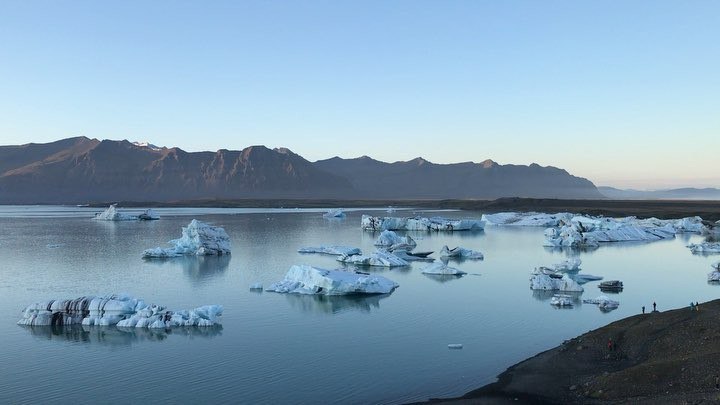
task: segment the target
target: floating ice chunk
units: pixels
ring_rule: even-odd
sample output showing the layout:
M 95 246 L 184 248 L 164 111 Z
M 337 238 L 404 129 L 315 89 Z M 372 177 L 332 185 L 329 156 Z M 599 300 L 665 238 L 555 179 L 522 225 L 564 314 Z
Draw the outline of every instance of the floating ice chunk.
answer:
M 463 348 L 463 344 L 459 344 L 455 343 L 457 344 L 448 344 L 448 349 L 452 349 L 456 350 L 461 349 Z
M 325 218 L 344 218 L 346 215 L 343 211 L 342 209 L 331 209 L 324 213 L 323 216 Z
M 97 220 L 112 221 L 123 221 L 136 220 L 139 218 L 135 216 L 122 213 L 117 210 L 117 204 L 111 204 L 104 212 L 96 214 L 93 219 Z
M 550 227 L 558 226 L 563 221 L 568 223 L 574 214 L 564 213 L 551 214 L 532 212 L 503 212 L 492 214 L 484 214 L 481 219 L 489 225 L 504 226 L 527 226 Z
M 298 253 L 316 253 L 334 255 L 357 255 L 362 253 L 360 249 L 354 247 L 339 245 L 330 245 L 332 246 L 306 247 L 298 249 Z
M 550 304 L 557 307 L 570 307 L 574 306 L 573 299 L 573 297 L 569 295 L 561 294 L 555 294 L 550 300 Z
M 584 299 L 582 303 L 592 304 L 596 304 L 603 311 L 609 311 L 618 308 L 619 302 L 611 299 L 605 295 L 601 295 L 594 299 Z
M 171 248 L 156 248 L 143 251 L 143 258 L 163 258 L 176 257 L 186 255 L 194 255 L 198 256 L 207 255 L 225 255 L 230 254 L 230 242 L 229 237 L 223 228 L 209 225 L 203 222 L 193 219 L 188 226 L 182 228 L 182 238 L 169 241 Z
M 583 287 L 573 280 L 567 275 L 563 275 L 562 278 L 551 277 L 550 275 L 539 273 L 541 274 L 532 274 L 530 281 L 530 288 L 534 290 L 555 290 L 577 292 L 583 292 Z
M 158 214 L 152 209 L 147 209 L 141 214 L 137 217 L 140 220 L 159 220 L 160 218 Z
M 720 253 L 720 242 L 703 242 L 698 244 L 691 244 L 687 246 L 691 251 L 692 253 L 697 254 L 716 254 Z
M 434 261 L 434 259 L 428 256 L 434 252 L 411 252 L 407 250 L 398 249 L 392 251 L 392 254 L 406 261 Z
M 596 281 L 601 280 L 604 278 L 602 276 L 598 276 L 594 275 L 578 273 L 578 274 L 571 275 L 570 277 L 574 280 L 579 284 L 584 284 L 591 281 Z
M 552 268 L 557 272 L 568 272 L 575 271 L 579 270 L 580 266 L 582 263 L 581 259 L 577 258 L 571 258 L 558 263 L 553 265 Z
M 219 323 L 218 318 L 223 312 L 222 306 L 216 305 L 203 306 L 189 311 L 168 311 L 163 307 L 155 305 L 146 305 L 144 301 L 124 295 L 109 295 L 104 297 L 88 296 L 70 300 L 54 300 L 33 304 L 27 307 L 23 313 L 23 317 L 17 323 L 21 325 L 37 326 L 48 325 L 67 325 L 80 324 L 88 326 L 95 326 L 144 327 L 163 328 L 175 326 L 211 326 Z
M 467 219 L 454 220 L 437 217 L 430 218 L 418 217 L 413 218 L 401 217 L 375 217 L 367 215 L 363 215 L 361 221 L 361 227 L 366 230 L 373 230 L 377 231 L 386 230 L 406 230 L 429 231 L 451 231 L 474 230 L 482 230 L 485 222 L 481 220 Z
M 376 246 L 389 248 L 387 249 L 392 250 L 411 250 L 417 246 L 417 244 L 410 236 L 406 236 L 402 237 L 398 235 L 394 231 L 388 230 L 383 230 L 374 244 Z
M 648 225 L 644 226 L 639 225 L 634 217 L 618 219 L 600 217 L 596 218 L 577 216 L 572 218 L 570 223 L 558 228 L 550 228 L 545 231 L 546 240 L 544 245 L 552 247 L 596 247 L 602 242 L 654 241 L 673 238 L 675 234 L 675 230 L 669 222 L 661 226 Z
M 708 281 L 711 282 L 720 282 L 720 261 L 715 263 L 711 264 L 712 269 L 714 270 L 712 272 L 708 274 Z
M 250 290 L 262 290 L 263 288 L 263 284 L 258 282 L 250 285 Z
M 459 276 L 464 275 L 467 273 L 456 268 L 450 267 L 446 264 L 441 261 L 436 261 L 422 270 L 422 274 L 445 275 L 452 275 Z
M 366 266 L 391 267 L 396 267 L 409 266 L 408 262 L 391 253 L 382 251 L 377 251 L 371 255 L 342 255 L 337 258 L 338 261 L 345 263 Z
M 284 280 L 270 285 L 266 291 L 283 293 L 338 295 L 355 294 L 385 294 L 390 293 L 399 285 L 393 281 L 381 276 L 372 275 L 341 270 L 327 270 L 305 265 L 294 265 L 288 271 Z
M 469 259 L 478 260 L 482 260 L 484 257 L 481 252 L 463 248 L 461 247 L 456 247 L 450 250 L 447 245 L 444 245 L 440 252 L 440 257 L 447 258 Z
M 47 248 L 52 249 L 56 249 L 61 247 L 65 245 L 64 243 L 57 243 L 53 244 L 47 244 Z

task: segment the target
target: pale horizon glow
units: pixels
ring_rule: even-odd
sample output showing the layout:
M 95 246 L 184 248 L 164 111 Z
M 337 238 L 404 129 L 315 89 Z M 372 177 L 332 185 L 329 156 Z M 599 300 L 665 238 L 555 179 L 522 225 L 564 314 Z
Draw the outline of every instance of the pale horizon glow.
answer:
M 690 187 L 720 187 L 720 171 L 716 170 L 720 141 L 720 23 L 720 3 L 710 1 L 552 2 L 400 1 L 337 2 L 221 1 L 202 3 L 179 1 L 103 3 L 88 1 L 3 2 L 0 9 L 0 145 L 50 142 L 70 137 L 139 141 L 191 151 L 245 148 L 252 145 L 287 148 L 311 161 L 333 157 L 353 158 L 365 155 L 388 163 L 422 157 L 434 163 L 493 160 L 501 164 L 536 164 L 559 167 L 602 186 L 643 189 Z

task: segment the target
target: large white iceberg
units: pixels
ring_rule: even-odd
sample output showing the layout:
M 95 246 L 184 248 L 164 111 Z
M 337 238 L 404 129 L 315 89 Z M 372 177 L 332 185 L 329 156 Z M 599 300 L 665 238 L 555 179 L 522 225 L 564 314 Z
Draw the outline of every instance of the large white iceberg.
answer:
M 556 247 L 596 247 L 602 242 L 654 241 L 673 238 L 677 232 L 671 223 L 664 223 L 659 226 L 648 223 L 639 222 L 633 217 L 617 219 L 613 218 L 576 216 L 559 228 L 548 228 L 545 232 L 545 246 Z
M 377 251 L 370 255 L 344 255 L 338 256 L 337 260 L 344 263 L 365 266 L 390 267 L 398 267 L 409 266 L 408 262 L 391 253 L 382 251 Z
M 212 326 L 220 323 L 218 317 L 222 315 L 223 307 L 219 305 L 211 305 L 199 307 L 192 310 L 170 311 L 161 306 L 145 304 L 143 300 L 124 295 L 113 295 L 103 297 L 87 296 L 69 300 L 52 300 L 29 305 L 23 312 L 23 317 L 16 323 L 20 325 L 37 326 L 82 324 L 88 326 L 108 326 L 148 328 L 166 328 L 176 326 Z
M 394 250 L 411 250 L 415 248 L 418 244 L 409 236 L 399 236 L 396 232 L 389 230 L 385 230 L 381 232 L 378 238 L 373 245 L 386 248 L 391 251 Z
M 172 246 L 169 248 L 156 248 L 143 251 L 143 258 L 166 258 L 190 255 L 200 256 L 207 255 L 227 255 L 231 253 L 229 236 L 223 228 L 209 225 L 203 222 L 193 219 L 188 226 L 182 228 L 182 237 L 168 242 Z
M 314 247 L 305 247 L 298 249 L 298 253 L 314 253 L 334 255 L 357 255 L 362 253 L 360 249 L 354 247 L 339 245 L 334 245 L 326 246 L 322 246 Z
M 443 275 L 450 275 L 461 276 L 467 273 L 456 268 L 451 267 L 441 261 L 436 261 L 431 264 L 422 270 L 422 274 Z
M 269 286 L 266 291 L 283 293 L 338 295 L 357 294 L 385 294 L 390 293 L 399 285 L 393 281 L 381 276 L 372 275 L 341 270 L 327 270 L 305 265 L 294 265 L 288 271 L 284 279 Z
M 576 292 L 583 292 L 583 287 L 567 275 L 563 275 L 561 278 L 555 277 L 539 272 L 535 272 L 531 275 L 530 282 L 530 287 L 534 290 L 554 290 Z
M 716 254 L 720 253 L 720 242 L 703 242 L 698 244 L 690 244 L 687 246 L 691 251 L 692 253 L 697 254 Z
M 361 229 L 378 231 L 387 230 L 433 231 L 454 231 L 483 230 L 485 221 L 472 219 L 462 219 L 456 220 L 437 217 L 430 218 L 418 217 L 411 218 L 403 217 L 376 217 L 367 215 L 363 215 L 361 221 Z
M 516 226 L 521 226 L 554 227 L 559 225 L 563 221 L 568 222 L 575 214 L 565 213 L 550 214 L 533 212 L 501 212 L 503 213 L 487 214 L 482 215 L 482 220 L 489 225 Z
M 450 250 L 447 245 L 444 245 L 440 252 L 440 256 L 444 258 L 470 259 L 475 260 L 482 260 L 484 257 L 482 253 L 478 251 L 473 250 L 460 247 L 456 247 Z

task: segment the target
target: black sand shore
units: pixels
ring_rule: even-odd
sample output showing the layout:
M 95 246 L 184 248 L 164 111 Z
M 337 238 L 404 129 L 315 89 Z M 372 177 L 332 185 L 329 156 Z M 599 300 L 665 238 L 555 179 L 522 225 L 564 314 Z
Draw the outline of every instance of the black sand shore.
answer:
M 700 304 L 698 312 L 687 307 L 669 311 L 635 315 L 612 323 L 565 342 L 561 345 L 510 367 L 498 377 L 498 381 L 468 393 L 459 398 L 430 401 L 435 403 L 472 404 L 534 403 L 541 404 L 609 404 L 720 403 L 720 299 Z M 612 350 L 607 347 L 610 339 L 615 343 Z
M 425 209 L 460 209 L 470 211 L 491 212 L 514 211 L 533 211 L 553 213 L 558 212 L 568 212 L 617 217 L 633 215 L 641 218 L 654 217 L 663 219 L 699 216 L 706 220 L 715 221 L 720 220 L 720 201 L 708 200 L 575 200 L 518 198 L 503 198 L 494 200 L 351 200 L 274 199 L 220 200 L 215 199 L 167 202 L 119 202 L 120 207 L 206 207 L 241 208 L 360 208 L 392 206 Z M 108 202 L 90 204 L 94 207 L 107 207 Z

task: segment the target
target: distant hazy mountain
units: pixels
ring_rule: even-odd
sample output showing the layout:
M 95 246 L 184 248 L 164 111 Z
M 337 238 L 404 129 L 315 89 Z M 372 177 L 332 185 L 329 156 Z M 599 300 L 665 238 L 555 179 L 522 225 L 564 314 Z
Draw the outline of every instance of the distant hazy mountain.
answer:
M 628 189 L 619 189 L 611 187 L 604 187 L 597 187 L 601 193 L 608 198 L 613 199 L 640 199 L 644 200 L 651 199 L 667 199 L 690 200 L 720 200 L 720 189 L 714 188 L 683 188 L 651 191 L 647 191 Z
M 495 198 L 509 196 L 548 198 L 603 198 L 589 180 L 569 175 L 566 171 L 552 167 L 508 165 L 499 165 L 489 160 L 482 163 L 434 164 L 420 158 L 407 162 L 385 163 L 366 157 L 355 159 L 334 158 L 313 163 L 284 148 L 270 149 L 263 146 L 252 146 L 239 151 L 220 150 L 216 152 L 189 153 L 177 148 L 160 148 L 147 143 L 135 144 L 125 141 L 99 140 L 77 137 L 46 144 L 30 144 L 18 146 L 0 146 L 0 203 L 81 203 L 93 201 L 171 201 L 175 200 L 264 198 L 401 199 Z

